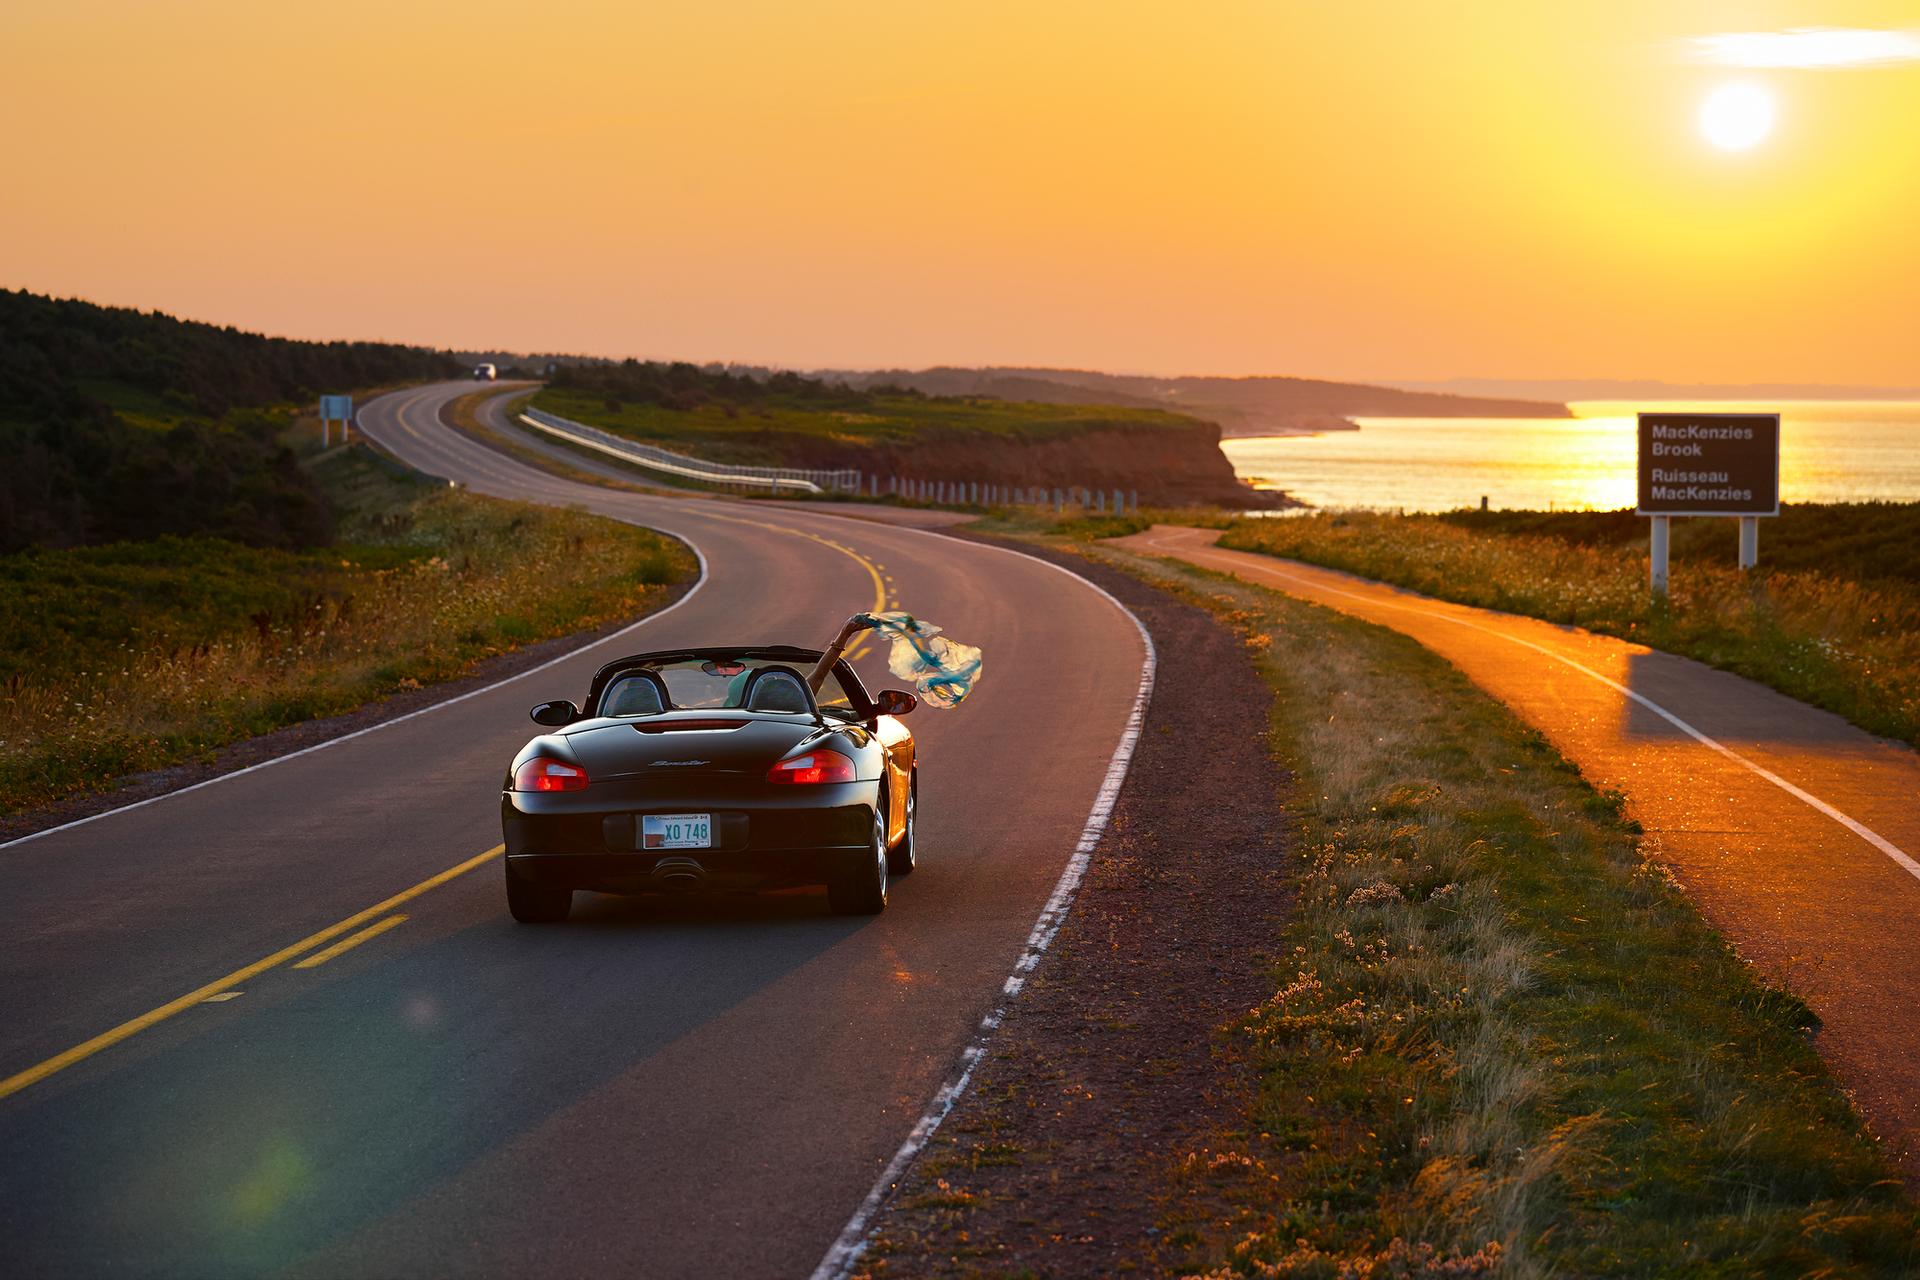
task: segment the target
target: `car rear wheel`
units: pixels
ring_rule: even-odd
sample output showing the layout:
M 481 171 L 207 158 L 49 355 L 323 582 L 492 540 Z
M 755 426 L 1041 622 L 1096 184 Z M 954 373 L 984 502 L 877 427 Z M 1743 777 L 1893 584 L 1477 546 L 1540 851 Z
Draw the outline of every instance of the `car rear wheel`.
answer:
M 509 910 L 512 918 L 521 923 L 560 923 L 569 916 L 573 890 L 542 885 L 516 877 L 509 868 L 506 874 L 506 887 Z
M 887 906 L 889 877 L 885 819 L 882 812 L 875 810 L 868 848 L 858 865 L 828 885 L 829 906 L 836 915 L 877 915 Z
M 892 878 L 899 878 L 910 874 L 916 865 L 915 831 L 917 800 L 917 770 L 910 774 L 904 810 L 903 834 L 899 842 L 888 854 L 888 869 Z

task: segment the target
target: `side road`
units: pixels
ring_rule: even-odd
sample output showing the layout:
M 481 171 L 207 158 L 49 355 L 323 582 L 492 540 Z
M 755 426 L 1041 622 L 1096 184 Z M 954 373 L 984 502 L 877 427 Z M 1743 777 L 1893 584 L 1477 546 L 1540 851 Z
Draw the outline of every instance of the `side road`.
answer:
M 1802 995 L 1823 1021 L 1818 1046 L 1912 1182 L 1920 1177 L 1920 906 L 1920 755 L 1744 679 L 1638 645 L 1544 622 L 1443 602 L 1332 570 L 1215 547 L 1216 531 L 1158 526 L 1115 545 L 1229 574 L 1408 634 L 1450 661 L 1540 731 L 1597 786 L 1625 794 L 1629 813 L 1646 828 L 1645 849 L 1669 865 L 1712 923 L 1761 971 Z

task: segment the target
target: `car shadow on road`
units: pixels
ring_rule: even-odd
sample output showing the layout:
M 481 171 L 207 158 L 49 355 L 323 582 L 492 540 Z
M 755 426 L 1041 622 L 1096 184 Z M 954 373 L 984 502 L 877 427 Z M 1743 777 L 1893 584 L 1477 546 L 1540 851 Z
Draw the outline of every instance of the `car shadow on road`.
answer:
M 857 927 L 859 919 L 831 915 L 824 889 L 807 888 L 757 893 L 672 892 L 635 895 L 616 895 L 579 891 L 575 893 L 572 912 L 565 928 L 627 929 L 642 926 L 708 926 L 749 925 L 758 928 L 785 923 L 817 923 L 825 919 Z

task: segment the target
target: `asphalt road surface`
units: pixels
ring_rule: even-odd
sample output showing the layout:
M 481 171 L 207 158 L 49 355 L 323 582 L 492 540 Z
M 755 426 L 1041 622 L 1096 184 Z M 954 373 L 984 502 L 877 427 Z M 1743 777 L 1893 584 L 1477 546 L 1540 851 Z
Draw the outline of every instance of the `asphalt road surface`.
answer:
M 548 668 L 310 753 L 0 849 L 0 1273 L 8 1276 L 807 1275 L 911 1129 L 989 1009 L 1080 836 L 1137 698 L 1145 647 L 1131 619 L 1084 583 L 1035 560 L 925 532 L 763 504 L 618 492 L 541 472 L 444 428 L 438 411 L 465 383 L 396 392 L 361 409 L 362 430 L 413 465 L 481 492 L 584 507 L 685 537 L 705 555 L 706 580 L 673 610 Z M 921 865 L 878 919 L 834 918 L 817 892 L 704 900 L 578 896 L 571 924 L 517 927 L 505 913 L 498 856 L 497 786 L 537 701 L 582 695 L 593 667 L 620 653 L 701 642 L 825 642 L 848 613 L 886 601 L 922 611 L 986 652 L 985 679 L 958 711 L 919 710 L 910 722 L 922 741 Z M 856 662 L 872 687 L 893 683 L 875 651 Z
M 1911 1182 L 1920 1183 L 1920 790 L 1920 754 L 1750 681 L 1681 657 L 1570 627 L 1446 602 L 1333 570 L 1214 546 L 1218 531 L 1158 527 L 1115 544 L 1232 574 L 1406 633 L 1442 655 L 1547 736 L 1598 787 L 1620 790 L 1647 832 L 1647 849 L 1672 866 L 1693 899 L 1745 957 L 1808 1001 L 1823 1020 L 1818 1044 L 1876 1132 L 1888 1140 Z

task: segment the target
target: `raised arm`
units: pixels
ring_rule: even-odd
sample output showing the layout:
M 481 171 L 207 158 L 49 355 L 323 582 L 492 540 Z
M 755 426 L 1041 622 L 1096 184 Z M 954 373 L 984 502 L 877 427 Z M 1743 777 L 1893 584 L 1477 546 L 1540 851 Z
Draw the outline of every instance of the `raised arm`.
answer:
M 860 631 L 873 625 L 871 618 L 865 614 L 857 614 L 848 619 L 836 637 L 807 677 L 807 683 L 816 696 L 829 672 L 842 655 L 854 636 Z

